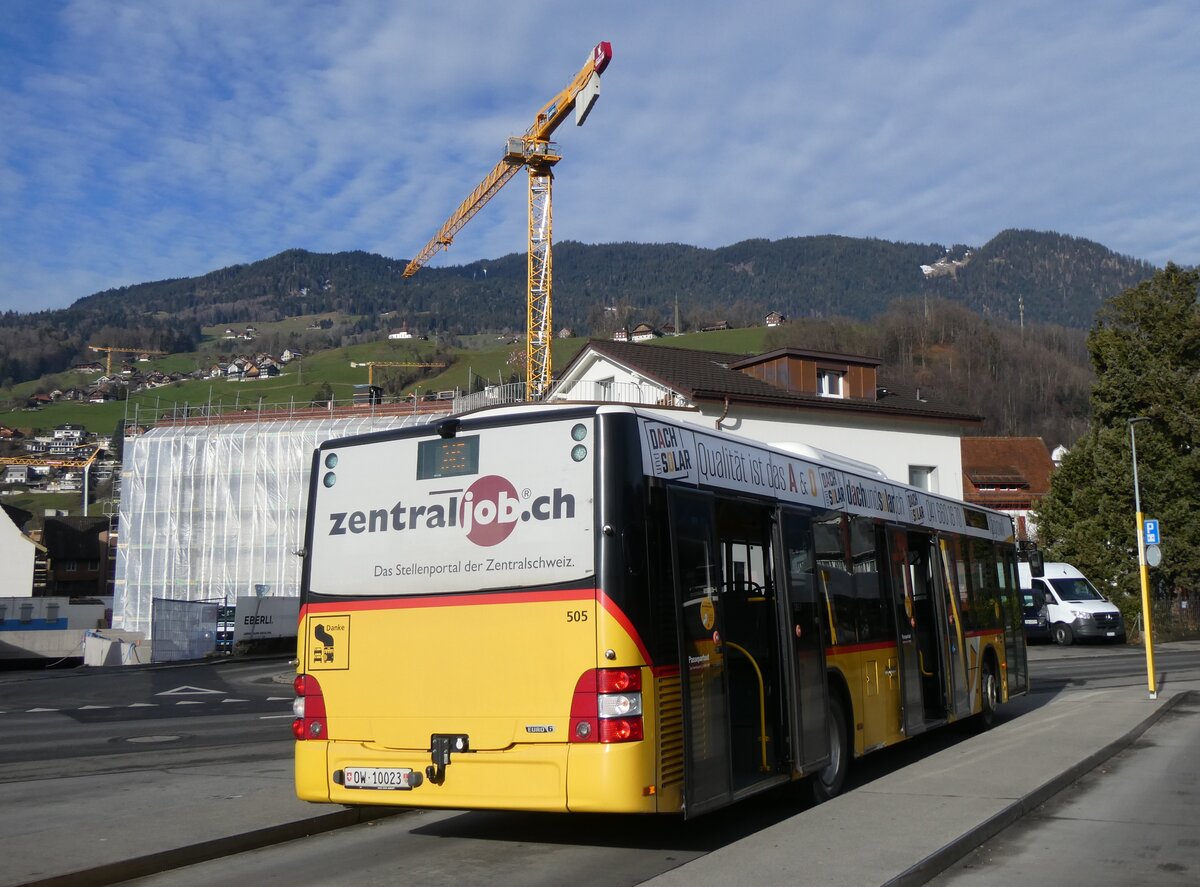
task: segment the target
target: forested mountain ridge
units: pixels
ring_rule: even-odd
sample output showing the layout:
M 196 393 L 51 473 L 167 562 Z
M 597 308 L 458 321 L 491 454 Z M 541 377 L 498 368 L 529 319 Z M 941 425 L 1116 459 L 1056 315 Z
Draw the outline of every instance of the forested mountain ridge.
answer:
M 581 244 L 565 240 L 554 247 L 554 327 L 571 327 L 579 334 L 606 335 L 618 324 L 643 321 L 660 324 L 672 322 L 677 303 L 683 330 L 722 320 L 736 326 L 760 323 L 767 312 L 779 311 L 793 319 L 843 317 L 865 320 L 884 312 L 895 299 L 933 295 L 991 317 L 1017 321 L 1022 301 L 1025 321 L 1086 328 L 1103 300 L 1153 275 L 1152 265 L 1117 254 L 1094 242 L 1053 233 L 1009 230 L 980 247 L 909 244 L 833 235 L 747 241 L 713 250 L 674 244 Z M 64 369 L 77 361 L 94 358 L 87 344 L 128 345 L 171 352 L 195 349 L 202 325 L 265 322 L 292 316 L 336 312 L 359 318 L 348 333 L 362 336 L 404 323 L 415 333 L 458 333 L 524 329 L 526 260 L 522 253 L 445 268 L 427 268 L 411 279 L 401 277 L 405 261 L 362 252 L 324 254 L 295 249 L 251 264 L 230 266 L 199 277 L 138 284 L 87 296 L 65 309 L 28 314 L 9 312 L 0 317 L 0 388 Z

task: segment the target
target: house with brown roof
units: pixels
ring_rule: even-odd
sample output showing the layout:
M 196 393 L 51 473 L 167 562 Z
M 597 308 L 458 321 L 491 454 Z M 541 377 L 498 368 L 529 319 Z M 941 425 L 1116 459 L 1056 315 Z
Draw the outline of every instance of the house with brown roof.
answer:
M 629 337 L 632 341 L 637 342 L 651 341 L 662 336 L 662 333 L 651 325 L 643 322 L 636 325 L 632 330 Z
M 871 357 L 786 348 L 758 355 L 733 354 L 592 339 L 563 370 L 548 399 L 633 403 L 672 413 L 672 417 L 769 443 L 783 444 L 802 454 L 820 450 L 878 469 L 889 478 L 961 499 L 963 473 L 960 440 L 965 432 L 979 428 L 982 417 L 881 381 L 881 361 Z
M 965 501 L 1007 512 L 1014 518 L 1018 540 L 1037 541 L 1036 525 L 1031 514 L 1049 490 L 1054 463 L 1044 441 L 1039 437 L 964 437 L 961 442 L 963 477 L 963 497 Z

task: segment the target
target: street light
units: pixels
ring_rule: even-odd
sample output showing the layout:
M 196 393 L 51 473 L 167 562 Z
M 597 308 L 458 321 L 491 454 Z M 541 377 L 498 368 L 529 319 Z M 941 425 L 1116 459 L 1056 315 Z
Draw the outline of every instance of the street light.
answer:
M 1144 534 L 1144 517 L 1140 503 L 1137 463 L 1135 427 L 1136 423 L 1149 421 L 1149 417 L 1135 417 L 1127 420 L 1130 434 L 1133 472 L 1133 481 L 1135 500 L 1136 525 L 1144 630 L 1144 643 L 1146 655 L 1149 696 L 1152 700 L 1157 698 L 1157 690 L 1154 666 L 1150 600 Z

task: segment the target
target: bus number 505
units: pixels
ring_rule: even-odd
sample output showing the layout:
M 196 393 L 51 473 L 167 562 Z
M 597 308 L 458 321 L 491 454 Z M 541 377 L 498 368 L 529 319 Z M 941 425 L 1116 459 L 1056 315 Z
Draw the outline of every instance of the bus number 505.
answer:
M 581 610 L 571 610 L 567 612 L 567 623 L 578 622 L 588 622 L 588 615 L 587 611 Z

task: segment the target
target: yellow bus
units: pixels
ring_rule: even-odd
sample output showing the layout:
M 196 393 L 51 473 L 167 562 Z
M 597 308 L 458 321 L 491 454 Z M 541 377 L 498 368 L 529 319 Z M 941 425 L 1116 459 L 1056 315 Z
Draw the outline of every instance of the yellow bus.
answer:
M 972 716 L 989 726 L 998 705 L 1028 688 L 1011 518 L 888 480 L 865 465 L 822 453 L 770 446 L 680 420 L 670 413 L 620 405 L 541 405 L 485 409 L 412 429 L 331 440 L 315 451 L 307 522 L 295 692 L 295 780 L 298 797 L 315 802 L 436 808 L 699 814 L 792 780 L 809 779 L 819 800 L 841 791 L 852 759 L 931 729 Z

